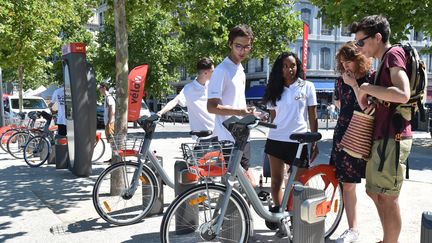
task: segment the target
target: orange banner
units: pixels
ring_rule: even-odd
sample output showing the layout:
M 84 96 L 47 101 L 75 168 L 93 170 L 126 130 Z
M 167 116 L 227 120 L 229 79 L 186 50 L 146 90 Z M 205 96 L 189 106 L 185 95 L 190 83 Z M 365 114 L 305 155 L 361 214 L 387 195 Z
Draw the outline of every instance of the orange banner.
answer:
M 141 105 L 142 99 L 144 95 L 144 89 L 146 77 L 148 69 L 148 64 L 144 64 L 136 67 L 129 73 L 128 78 L 128 94 L 129 92 L 128 101 L 128 121 L 135 121 L 139 119 L 140 115 Z
M 302 62 L 303 68 L 302 66 L 304 73 L 304 80 L 306 77 L 307 66 L 308 46 L 308 40 L 309 28 L 308 24 L 304 23 L 303 26 L 303 49 L 302 53 L 303 53 L 302 58 Z

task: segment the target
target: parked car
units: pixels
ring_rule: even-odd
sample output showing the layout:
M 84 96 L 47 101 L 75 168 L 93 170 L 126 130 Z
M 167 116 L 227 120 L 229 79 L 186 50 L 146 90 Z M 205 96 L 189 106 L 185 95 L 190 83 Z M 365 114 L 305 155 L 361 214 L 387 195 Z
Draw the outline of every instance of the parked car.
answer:
M 104 122 L 104 109 L 103 105 L 97 104 L 96 109 L 96 120 L 97 128 L 103 129 L 105 127 Z
M 165 113 L 162 118 L 165 120 L 173 122 L 175 121 L 182 122 L 188 122 L 188 113 L 186 108 L 181 108 L 183 107 L 176 106 L 171 110 Z
M 23 97 L 23 103 L 22 112 L 28 113 L 32 111 L 44 111 L 50 114 L 51 114 L 51 112 L 47 105 L 45 101 L 42 97 L 32 96 L 26 96 L 28 97 Z M 19 113 L 19 97 L 17 96 L 13 96 L 5 95 L 3 97 L 5 116 L 6 119 L 12 118 L 16 118 L 18 113 Z M 25 119 L 28 119 L 27 114 Z

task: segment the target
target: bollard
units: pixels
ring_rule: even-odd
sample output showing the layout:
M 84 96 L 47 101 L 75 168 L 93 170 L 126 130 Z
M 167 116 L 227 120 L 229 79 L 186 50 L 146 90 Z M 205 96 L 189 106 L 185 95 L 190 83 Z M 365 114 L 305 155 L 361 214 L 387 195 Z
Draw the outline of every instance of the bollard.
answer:
M 155 174 L 158 181 L 160 192 L 159 196 L 155 201 L 148 215 L 149 216 L 161 214 L 163 213 L 164 205 L 164 195 L 163 191 L 164 187 L 164 183 L 162 179 L 159 174 L 151 163 L 146 163 L 149 167 Z M 146 187 L 142 187 L 142 191 L 143 199 L 144 201 L 144 195 L 148 195 L 150 193 Z M 160 162 L 161 165 L 163 165 L 163 158 L 160 156 L 156 156 L 156 157 Z M 145 203 L 142 205 L 145 205 L 146 201 Z
M 183 234 L 187 234 L 195 231 L 198 224 L 198 205 L 196 205 L 186 208 L 179 208 L 176 214 L 176 233 L 180 235 Z M 196 176 L 189 172 L 188 167 L 185 161 L 176 161 L 174 170 L 175 176 L 175 195 L 177 196 L 187 190 L 197 185 L 198 181 Z
M 308 187 L 301 185 L 294 185 L 294 196 L 293 205 L 294 209 L 293 222 L 293 243 L 324 243 L 325 225 L 325 215 L 321 216 L 317 214 L 317 207 L 320 203 L 325 202 L 326 198 L 323 190 Z
M 51 146 L 50 151 L 51 149 L 48 159 L 48 164 L 56 164 L 55 149 L 55 145 L 53 146 Z
M 69 158 L 67 136 L 56 135 L 55 140 L 55 157 L 56 169 L 67 169 L 69 164 Z
M 432 212 L 423 212 L 422 216 L 421 227 L 421 239 L 420 243 L 428 243 L 432 242 Z

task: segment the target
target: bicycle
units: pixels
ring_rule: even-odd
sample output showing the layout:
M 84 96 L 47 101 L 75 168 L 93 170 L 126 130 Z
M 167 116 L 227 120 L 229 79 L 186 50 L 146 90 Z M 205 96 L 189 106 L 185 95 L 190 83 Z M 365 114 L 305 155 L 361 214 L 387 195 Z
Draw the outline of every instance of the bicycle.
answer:
M 269 127 L 275 127 L 275 125 L 258 121 L 254 116 L 248 116 L 229 125 L 225 124 L 227 128 L 231 133 L 236 141 L 232 152 L 230 156 L 226 176 L 222 173 L 218 176 L 225 176 L 226 180 L 224 185 L 216 183 L 207 183 L 201 184 L 182 193 L 170 204 L 162 220 L 160 237 L 162 242 L 192 242 L 213 241 L 248 242 L 252 230 L 251 226 L 252 218 L 246 199 L 234 186 L 237 178 L 241 188 L 246 195 L 249 202 L 259 216 L 267 221 L 279 224 L 279 230 L 282 235 L 287 235 L 290 243 L 291 235 L 290 219 L 292 215 L 292 190 L 295 176 L 298 168 L 293 164 L 287 185 L 285 189 L 280 212 L 273 213 L 266 209 L 244 174 L 240 162 L 251 128 L 261 125 Z M 329 237 L 333 233 L 340 221 L 343 213 L 342 188 L 335 176 L 335 168 L 329 165 L 319 165 L 311 168 L 305 173 L 299 177 L 299 183 L 324 189 L 326 197 L 325 202 L 319 204 L 321 210 L 326 216 L 326 222 L 325 237 Z M 300 142 L 296 157 L 299 158 L 303 147 L 308 143 L 318 141 L 322 135 L 318 133 L 306 133 L 304 134 L 293 134 L 290 138 Z M 191 215 L 195 215 L 196 219 L 191 219 Z M 195 161 L 189 161 L 193 166 Z M 192 174 L 195 170 L 190 170 Z M 289 211 L 284 211 L 285 207 Z M 197 173 L 198 177 L 202 175 Z
M 22 152 L 29 139 L 41 133 L 43 131 L 39 128 L 34 128 L 37 119 L 41 118 L 42 113 L 39 111 L 33 111 L 28 113 L 29 121 L 28 126 L 26 127 L 17 128 L 9 137 L 6 144 L 7 152 L 17 159 L 24 159 Z M 50 116 L 48 113 L 44 112 Z
M 146 135 L 134 138 L 142 140 L 132 142 L 138 146 L 137 150 L 133 149 L 118 148 L 114 145 L 114 152 L 121 156 L 122 162 L 116 163 L 109 166 L 100 174 L 95 183 L 92 194 L 93 204 L 98 214 L 107 222 L 117 225 L 127 225 L 137 223 L 146 216 L 150 211 L 160 193 L 161 186 L 158 181 L 155 173 L 150 167 L 151 165 L 158 174 L 159 174 L 165 184 L 174 189 L 174 182 L 167 174 L 153 151 L 150 151 L 150 145 L 155 131 L 156 125 L 159 120 L 159 116 L 153 115 L 147 118 L 142 116 L 137 122 L 144 131 Z M 124 158 L 128 156 L 137 156 L 137 162 L 129 161 Z M 117 188 L 111 186 L 114 177 L 120 181 Z
M 151 210 L 157 198 L 161 192 L 161 188 L 164 184 L 174 189 L 174 182 L 162 166 L 154 151 L 150 151 L 150 145 L 154 135 L 156 126 L 160 118 L 158 115 L 153 115 L 147 118 L 143 116 L 137 122 L 140 126 L 145 131 L 145 135 L 141 135 L 129 137 L 129 140 L 124 138 L 114 138 L 113 148 L 114 152 L 122 158 L 121 162 L 113 164 L 108 167 L 100 174 L 95 183 L 92 194 L 92 198 L 95 209 L 102 219 L 110 223 L 121 226 L 133 224 L 142 220 Z M 112 178 L 121 175 L 121 179 L 120 188 L 112 189 Z M 201 137 L 205 137 L 210 135 L 212 131 L 193 131 L 189 134 Z M 134 156 L 138 158 L 136 162 L 124 159 L 129 156 Z M 156 173 L 162 178 L 162 186 L 157 179 Z M 206 143 L 200 143 L 204 146 L 210 146 Z

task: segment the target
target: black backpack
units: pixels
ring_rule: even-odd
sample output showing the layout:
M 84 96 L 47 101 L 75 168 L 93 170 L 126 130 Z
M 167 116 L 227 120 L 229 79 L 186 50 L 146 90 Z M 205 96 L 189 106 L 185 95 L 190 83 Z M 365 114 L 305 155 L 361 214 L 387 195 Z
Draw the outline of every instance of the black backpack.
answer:
M 424 100 L 427 83 L 427 73 L 424 61 L 420 59 L 417 50 L 408 43 L 404 44 L 397 43 L 387 50 L 387 51 L 384 55 L 393 47 L 399 46 L 403 48 L 408 59 L 407 62 L 407 68 L 411 65 L 411 74 L 407 73 L 410 85 L 410 100 L 404 104 L 390 104 L 391 113 L 393 113 L 393 121 L 396 131 L 395 137 L 397 149 L 396 150 L 396 164 L 399 160 L 400 136 L 400 132 L 398 126 L 402 124 L 401 118 L 411 121 L 416 112 L 419 112 L 421 121 L 424 122 L 426 119 L 426 113 L 424 107 Z M 381 162 L 378 170 L 382 171 L 383 167 L 384 153 L 385 153 L 388 137 L 386 137 L 384 141 L 383 148 L 381 151 Z M 382 65 L 380 64 L 375 77 L 375 84 L 380 76 L 382 69 Z M 407 160 L 406 169 L 406 178 L 409 178 L 409 166 Z M 400 112 L 408 115 L 403 117 L 399 114 L 394 114 L 397 111 L 402 111 L 404 110 L 407 112 Z

